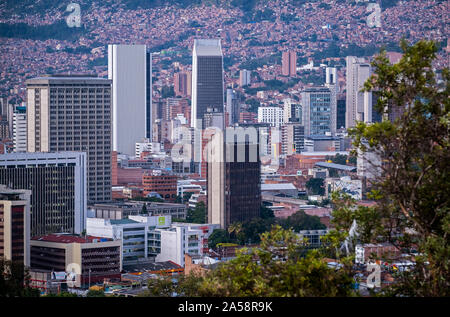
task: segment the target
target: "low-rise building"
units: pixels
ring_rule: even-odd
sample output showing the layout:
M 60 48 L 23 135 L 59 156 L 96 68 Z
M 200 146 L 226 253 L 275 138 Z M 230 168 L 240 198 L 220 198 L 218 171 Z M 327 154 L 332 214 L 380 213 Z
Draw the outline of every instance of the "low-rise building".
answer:
M 103 278 L 120 278 L 121 267 L 121 241 L 91 236 L 82 236 L 67 234 L 50 234 L 43 236 L 38 236 L 31 239 L 30 244 L 30 260 L 32 269 L 50 270 L 56 272 L 66 272 L 71 276 L 70 280 L 73 281 L 73 286 L 80 287 L 85 287 L 92 283 L 96 283 L 103 282 Z

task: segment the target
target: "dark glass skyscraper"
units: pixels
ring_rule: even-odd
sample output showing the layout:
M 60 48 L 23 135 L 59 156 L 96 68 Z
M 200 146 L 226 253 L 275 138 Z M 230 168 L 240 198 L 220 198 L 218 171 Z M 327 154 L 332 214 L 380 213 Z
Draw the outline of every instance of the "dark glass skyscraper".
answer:
M 191 122 L 191 127 L 202 128 L 198 124 L 197 120 L 202 120 L 208 108 L 214 108 L 214 112 L 219 112 L 223 113 L 224 98 L 223 85 L 223 60 L 220 39 L 194 39 L 192 74 L 192 99 Z

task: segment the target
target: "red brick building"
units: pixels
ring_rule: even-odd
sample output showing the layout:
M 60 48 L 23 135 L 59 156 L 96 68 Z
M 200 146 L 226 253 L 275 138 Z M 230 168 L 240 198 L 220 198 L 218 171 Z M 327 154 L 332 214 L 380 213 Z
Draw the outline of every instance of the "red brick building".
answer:
M 142 180 L 144 191 L 145 196 L 152 192 L 156 192 L 164 199 L 168 201 L 175 201 L 177 194 L 177 175 L 165 174 L 160 171 L 153 171 L 151 172 L 147 172 L 143 175 Z

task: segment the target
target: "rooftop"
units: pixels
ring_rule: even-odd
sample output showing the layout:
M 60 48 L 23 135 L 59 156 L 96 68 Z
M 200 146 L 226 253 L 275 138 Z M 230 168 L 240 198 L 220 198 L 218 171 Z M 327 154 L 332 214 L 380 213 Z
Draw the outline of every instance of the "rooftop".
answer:
M 342 170 L 350 172 L 356 171 L 357 167 L 355 166 L 350 166 L 338 164 L 325 162 L 319 162 L 314 165 L 327 168 L 332 168 L 340 170 Z
M 83 237 L 78 235 L 64 234 L 49 234 L 47 235 L 34 237 L 30 240 L 41 241 L 51 242 L 64 243 L 89 243 L 100 242 L 111 241 L 111 239 L 101 237 L 89 236 Z

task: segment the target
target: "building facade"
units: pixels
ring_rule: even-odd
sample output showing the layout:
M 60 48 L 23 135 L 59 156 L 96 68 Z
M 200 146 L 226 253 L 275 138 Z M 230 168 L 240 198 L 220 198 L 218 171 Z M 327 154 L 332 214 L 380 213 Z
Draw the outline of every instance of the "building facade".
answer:
M 26 107 L 22 106 L 17 106 L 13 114 L 13 132 L 14 152 L 27 152 L 27 120 Z
M 35 78 L 27 81 L 27 146 L 28 152 L 45 152 L 78 151 L 87 153 L 87 179 L 88 201 L 93 202 L 111 201 L 111 80 L 94 77 L 62 75 L 58 76 Z
M 108 79 L 112 80 L 112 127 L 113 133 L 112 137 L 113 145 L 113 150 L 123 154 L 133 155 L 135 143 L 146 137 L 146 96 L 147 92 L 146 77 L 146 70 L 147 58 L 145 45 L 108 45 Z
M 334 135 L 336 131 L 336 104 L 332 102 L 332 94 L 329 88 L 323 87 L 310 87 L 301 92 L 302 100 L 302 122 L 305 128 L 305 136 Z
M 31 190 L 18 190 L 10 189 L 3 185 L 0 185 L 0 258 L 6 260 L 23 263 L 26 267 L 30 265 L 30 202 Z
M 31 232 L 32 236 L 40 235 L 57 232 L 80 233 L 85 229 L 85 224 L 87 205 L 87 188 L 86 175 L 87 163 L 86 154 L 81 152 L 62 152 L 58 153 L 16 153 L 0 155 L 0 183 L 15 189 L 29 189 L 32 193 L 30 202 L 31 214 Z
M 197 128 L 201 129 L 202 127 L 198 120 L 203 120 L 204 115 L 207 111 L 207 108 L 214 108 L 215 112 L 219 112 L 223 113 L 224 98 L 223 69 L 223 57 L 220 39 L 194 39 L 192 70 L 192 98 L 191 121 L 191 126 Z

